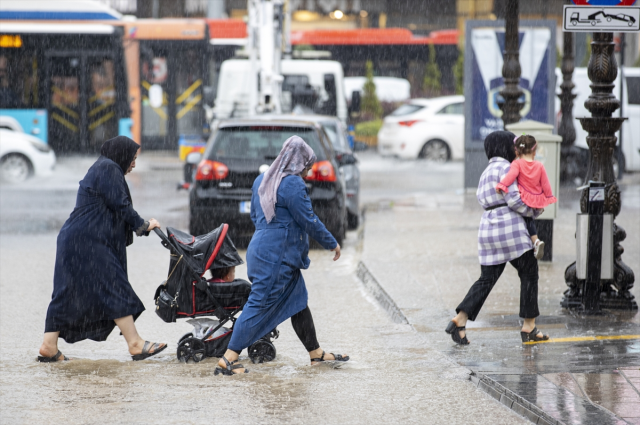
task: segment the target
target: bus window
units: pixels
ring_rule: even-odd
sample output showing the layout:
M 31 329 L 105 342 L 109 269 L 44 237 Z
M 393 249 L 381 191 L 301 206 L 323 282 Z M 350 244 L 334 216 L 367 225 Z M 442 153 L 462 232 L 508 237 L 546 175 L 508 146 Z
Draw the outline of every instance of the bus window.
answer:
M 88 68 L 90 73 L 87 114 L 88 118 L 88 125 L 90 144 L 93 149 L 99 148 L 103 142 L 113 137 L 118 134 L 118 121 L 116 115 L 115 69 L 113 60 L 109 57 L 102 57 L 90 56 L 88 59 Z
M 81 115 L 79 98 L 80 90 L 80 80 L 81 58 L 76 56 L 50 56 L 49 60 L 50 90 L 50 104 L 49 108 L 50 114 L 50 142 L 55 150 L 65 151 L 74 150 L 79 150 L 81 146 Z
M 155 139 L 157 138 L 164 139 L 167 135 L 168 101 L 167 93 L 168 81 L 168 68 L 166 52 L 157 50 L 153 50 L 151 54 L 142 58 L 141 66 L 142 114 L 142 137 Z M 157 107 L 151 106 L 149 99 L 148 92 L 151 86 L 156 84 L 160 85 L 163 91 L 163 101 L 161 106 Z
M 35 55 L 22 51 L 7 51 L 0 52 L 0 109 L 13 109 L 36 108 L 40 107 L 40 102 L 38 90 L 38 62 Z

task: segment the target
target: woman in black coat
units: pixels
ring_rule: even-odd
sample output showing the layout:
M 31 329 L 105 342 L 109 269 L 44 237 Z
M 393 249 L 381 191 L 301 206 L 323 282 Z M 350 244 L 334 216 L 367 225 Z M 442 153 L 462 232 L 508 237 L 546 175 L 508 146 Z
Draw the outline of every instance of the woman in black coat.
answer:
M 75 208 L 58 235 L 52 299 L 47 312 L 44 339 L 39 351 L 38 361 L 51 362 L 68 360 L 58 349 L 58 337 L 63 338 L 68 344 L 87 339 L 103 342 L 117 325 L 125 338 L 133 360 L 141 360 L 158 353 L 166 348 L 166 344 L 146 342 L 138 335 L 134 321 L 145 309 L 128 280 L 127 269 L 126 247 L 133 242 L 133 232 L 140 236 L 161 225 L 154 219 L 147 221 L 140 217 L 133 208 L 130 193 L 124 176 L 134 169 L 139 145 L 127 137 L 119 136 L 105 142 L 101 149 L 101 154 L 80 183 Z

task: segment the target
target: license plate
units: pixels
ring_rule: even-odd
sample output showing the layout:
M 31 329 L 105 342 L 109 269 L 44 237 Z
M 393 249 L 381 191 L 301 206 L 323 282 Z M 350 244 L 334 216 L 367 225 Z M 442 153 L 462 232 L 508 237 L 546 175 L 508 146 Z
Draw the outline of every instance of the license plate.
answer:
M 239 203 L 239 212 L 242 213 L 250 213 L 251 209 L 251 202 L 249 201 L 243 201 Z

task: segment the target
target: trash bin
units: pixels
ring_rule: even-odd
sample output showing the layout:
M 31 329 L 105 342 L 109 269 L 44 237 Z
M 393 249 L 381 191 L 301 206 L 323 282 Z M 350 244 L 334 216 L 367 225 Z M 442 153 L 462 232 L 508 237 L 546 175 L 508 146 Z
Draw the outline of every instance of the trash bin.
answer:
M 527 120 L 513 124 L 509 124 L 505 128 L 518 136 L 525 134 L 532 135 L 537 141 L 537 149 L 535 159 L 543 164 L 547 173 L 554 196 L 559 199 L 560 160 L 562 136 L 551 134 L 555 126 L 531 120 Z M 536 222 L 538 230 L 538 238 L 546 242 L 545 251 L 542 261 L 552 261 L 553 235 L 553 221 L 557 215 L 558 202 L 557 202 L 546 207 L 543 213 L 537 218 Z

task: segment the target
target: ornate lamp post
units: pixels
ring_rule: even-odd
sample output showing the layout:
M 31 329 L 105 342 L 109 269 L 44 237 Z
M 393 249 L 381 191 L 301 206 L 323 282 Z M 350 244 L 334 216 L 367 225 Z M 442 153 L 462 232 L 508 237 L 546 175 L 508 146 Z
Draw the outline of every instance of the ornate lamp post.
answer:
M 503 113 L 502 119 L 505 126 L 509 124 L 520 122 L 520 111 L 524 105 L 517 101 L 523 93 L 519 86 L 521 71 L 521 67 L 519 61 L 519 41 L 518 26 L 519 4 L 519 0 L 510 0 L 506 2 L 505 48 L 502 74 L 504 79 L 505 87 L 500 93 L 504 100 L 498 104 Z
M 588 66 L 588 76 L 592 83 L 592 93 L 585 103 L 585 107 L 590 111 L 592 116 L 579 119 L 584 130 L 588 132 L 587 141 L 589 148 L 589 161 L 585 181 L 600 181 L 605 183 L 604 212 L 613 215 L 614 219 L 619 214 L 621 207 L 620 193 L 613 170 L 612 157 L 617 139 L 615 135 L 626 118 L 611 116 L 620 106 L 620 102 L 612 93 L 618 70 L 614 52 L 613 33 L 594 33 L 592 45 L 592 53 Z M 601 294 L 600 301 L 601 308 L 632 310 L 637 310 L 638 306 L 630 291 L 635 279 L 633 271 L 622 261 L 621 256 L 624 250 L 620 244 L 626 237 L 626 231 L 614 222 L 613 226 L 614 252 L 614 271 L 612 280 L 600 280 L 599 290 Z M 565 293 L 561 305 L 567 308 L 579 308 L 581 304 L 581 292 L 584 281 L 577 279 L 575 261 L 565 269 L 565 280 L 569 288 Z M 587 213 L 587 205 L 588 189 L 584 189 L 581 196 L 580 207 L 582 213 Z

